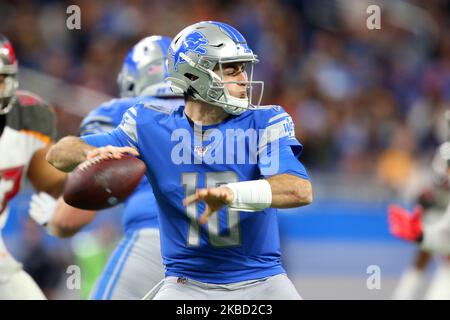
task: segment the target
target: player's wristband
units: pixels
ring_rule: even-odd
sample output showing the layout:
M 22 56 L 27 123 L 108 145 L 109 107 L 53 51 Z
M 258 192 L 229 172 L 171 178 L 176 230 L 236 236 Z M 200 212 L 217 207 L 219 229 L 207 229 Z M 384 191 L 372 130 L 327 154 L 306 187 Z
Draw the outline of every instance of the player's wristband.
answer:
M 270 184 L 267 180 L 261 179 L 262 180 L 257 180 L 233 183 L 226 184 L 225 186 L 232 190 L 234 197 L 232 203 L 228 205 L 229 208 L 241 211 L 247 211 L 249 212 L 260 211 L 267 208 L 271 206 L 272 200 L 272 192 Z

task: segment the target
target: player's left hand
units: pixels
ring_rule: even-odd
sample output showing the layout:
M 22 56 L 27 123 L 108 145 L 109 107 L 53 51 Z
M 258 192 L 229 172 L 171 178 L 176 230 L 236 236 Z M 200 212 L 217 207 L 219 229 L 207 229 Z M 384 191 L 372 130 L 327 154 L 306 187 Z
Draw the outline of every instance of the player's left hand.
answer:
M 423 230 L 422 229 L 422 209 L 420 206 L 416 206 L 412 214 L 405 209 L 396 205 L 390 205 L 388 209 L 388 219 L 390 231 L 393 235 L 399 238 L 410 241 L 417 241 L 421 238 Z
M 187 207 L 189 205 L 198 201 L 203 200 L 206 204 L 206 208 L 200 217 L 199 221 L 200 225 L 206 223 L 210 216 L 215 212 L 221 209 L 224 205 L 228 205 L 233 201 L 234 195 L 232 191 L 227 187 L 219 187 L 215 188 L 197 189 L 194 195 L 186 197 L 183 201 L 183 205 Z
M 32 219 L 45 228 L 51 219 L 52 219 L 56 205 L 57 201 L 50 195 L 44 192 L 40 192 L 39 194 L 35 194 L 32 196 L 29 208 L 29 214 Z

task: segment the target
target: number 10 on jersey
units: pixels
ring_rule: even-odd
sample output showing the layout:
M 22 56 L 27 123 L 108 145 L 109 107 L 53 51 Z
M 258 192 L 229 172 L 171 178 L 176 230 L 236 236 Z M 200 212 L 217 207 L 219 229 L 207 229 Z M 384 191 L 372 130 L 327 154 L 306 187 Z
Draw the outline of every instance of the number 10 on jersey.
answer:
M 226 214 L 227 222 L 227 231 L 225 235 L 220 235 L 219 217 L 218 212 L 212 214 L 207 223 L 208 242 L 213 246 L 218 247 L 228 247 L 240 245 L 240 223 L 239 211 L 228 209 Z M 186 212 L 189 219 L 189 227 L 187 241 L 187 246 L 200 246 L 200 235 L 201 229 L 198 223 L 198 203 L 193 203 L 186 207 Z M 238 178 L 235 172 L 229 171 L 224 172 L 210 172 L 205 174 L 205 186 L 208 188 L 213 188 L 227 183 L 238 182 Z M 198 186 L 198 181 L 199 173 L 195 172 L 190 172 L 182 174 L 182 184 L 184 185 L 185 197 L 194 194 Z

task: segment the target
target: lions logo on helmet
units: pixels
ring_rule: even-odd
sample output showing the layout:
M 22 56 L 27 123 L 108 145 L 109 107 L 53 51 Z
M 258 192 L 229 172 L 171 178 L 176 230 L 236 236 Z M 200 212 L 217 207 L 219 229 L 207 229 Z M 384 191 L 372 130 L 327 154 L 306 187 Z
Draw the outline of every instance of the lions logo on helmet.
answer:
M 178 64 L 187 62 L 180 56 L 181 53 L 186 54 L 189 52 L 194 52 L 198 53 L 202 55 L 206 54 L 206 50 L 203 46 L 208 45 L 208 41 L 200 32 L 196 31 L 186 36 L 179 50 L 174 53 L 171 48 L 170 51 L 174 58 L 174 62 L 175 60 L 174 67 L 176 71 L 178 68 Z

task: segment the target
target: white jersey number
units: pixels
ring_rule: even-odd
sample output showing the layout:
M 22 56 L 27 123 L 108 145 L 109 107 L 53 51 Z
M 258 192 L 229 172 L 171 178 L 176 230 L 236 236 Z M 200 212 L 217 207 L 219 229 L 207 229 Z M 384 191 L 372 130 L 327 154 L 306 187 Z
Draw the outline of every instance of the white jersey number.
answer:
M 227 230 L 226 235 L 220 235 L 219 218 L 217 212 L 213 213 L 210 217 L 207 223 L 208 236 L 208 240 L 210 244 L 216 247 L 228 247 L 240 245 L 240 234 L 239 211 L 227 209 Z M 190 221 L 189 226 L 187 244 L 189 246 L 198 246 L 200 243 L 200 227 L 198 223 L 198 207 L 196 202 L 187 207 L 186 211 Z M 206 173 L 205 184 L 207 188 L 213 188 L 227 183 L 238 182 L 238 178 L 235 172 L 230 171 L 226 172 L 214 172 Z M 182 174 L 182 183 L 185 189 L 185 196 L 194 194 L 197 187 L 199 173 L 193 172 Z
M 11 200 L 17 193 L 20 189 L 20 184 L 22 177 L 23 170 L 23 166 L 15 168 L 0 170 L 0 215 L 2 214 L 6 207 L 9 200 Z

